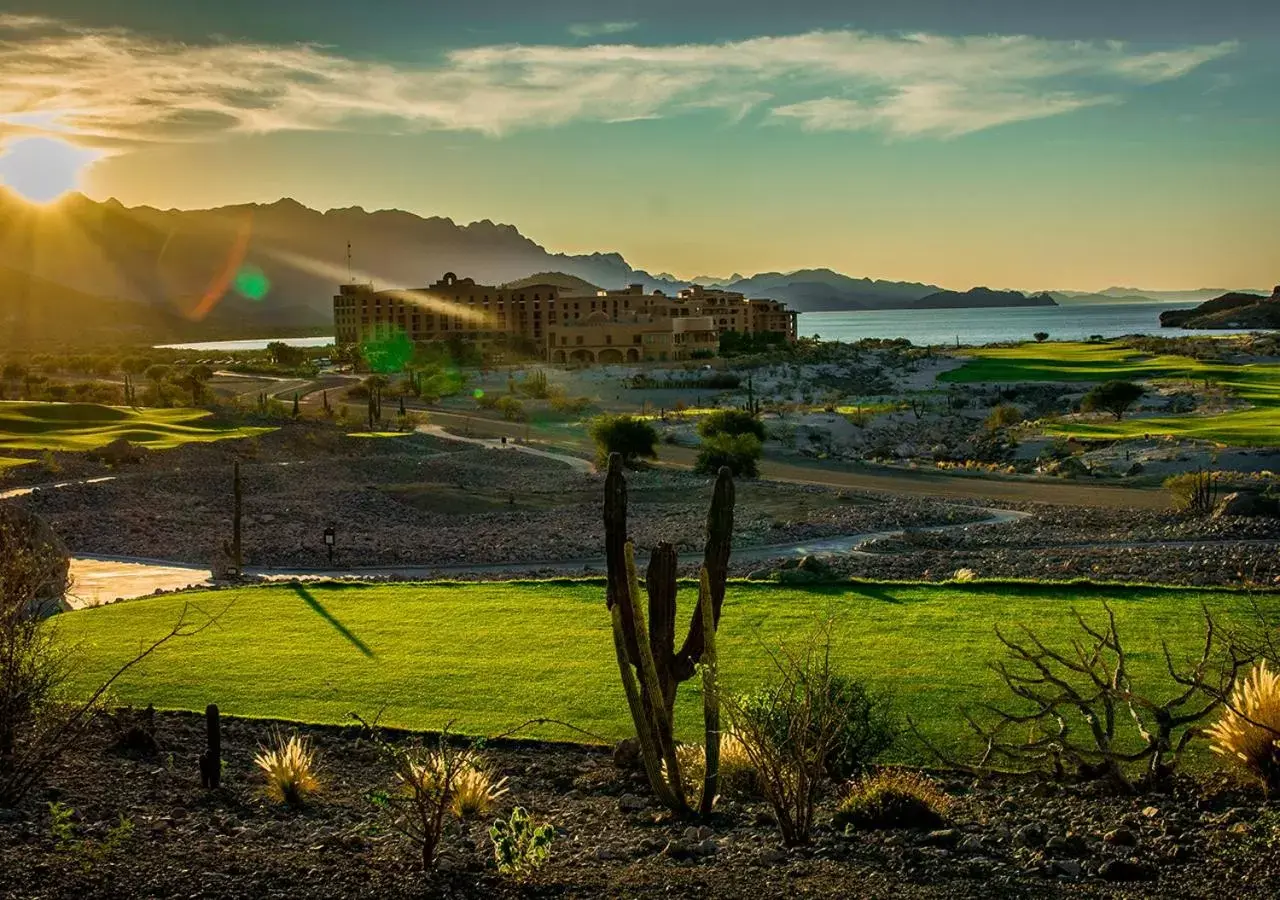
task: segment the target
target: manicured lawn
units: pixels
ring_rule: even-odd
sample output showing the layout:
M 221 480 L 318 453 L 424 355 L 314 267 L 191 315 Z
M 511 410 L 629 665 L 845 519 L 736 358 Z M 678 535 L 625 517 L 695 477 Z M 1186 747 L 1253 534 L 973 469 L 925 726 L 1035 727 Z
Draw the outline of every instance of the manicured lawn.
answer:
M 169 449 L 189 442 L 205 442 L 254 436 L 274 429 L 254 427 L 216 427 L 200 423 L 211 414 L 199 409 L 135 409 L 76 403 L 0 402 L 0 450 L 87 452 L 122 438 L 151 449 Z
M 602 585 L 563 581 L 466 584 L 273 586 L 199 594 L 172 595 L 66 614 L 56 621 L 81 653 L 75 668 L 77 688 L 91 687 L 148 639 L 166 633 L 187 602 L 209 613 L 227 607 L 217 627 L 167 646 L 118 685 L 121 703 L 199 710 L 215 701 L 226 714 L 342 723 L 353 710 L 368 718 L 384 708 L 383 723 L 427 730 L 450 722 L 466 733 L 495 735 L 537 716 L 560 719 L 613 739 L 627 734 L 628 720 L 614 659 Z M 720 640 L 722 670 L 731 685 L 745 688 L 768 674 L 767 649 L 804 636 L 820 617 L 836 617 L 835 659 L 839 667 L 895 695 L 898 710 L 911 715 L 936 741 L 953 746 L 967 738 L 958 711 L 964 705 L 1003 698 L 986 664 L 999 656 L 992 626 L 1025 623 L 1059 644 L 1073 634 L 1071 606 L 1097 622 L 1103 598 L 1112 601 L 1134 673 L 1168 687 L 1159 646 L 1166 638 L 1178 659 L 1193 654 L 1202 638 L 1200 604 L 1224 619 L 1248 615 L 1248 596 L 1226 591 L 1063 585 L 949 585 L 871 584 L 805 589 L 735 582 L 730 587 Z M 679 714 L 685 735 L 697 737 L 701 704 L 692 681 L 682 692 Z M 685 622 L 693 600 L 693 585 L 683 586 L 679 621 Z M 573 735 L 549 725 L 530 733 L 563 740 Z M 1280 606 L 1280 593 L 1256 596 L 1272 612 Z M 920 760 L 910 741 L 903 741 L 902 758 Z
M 14 468 L 31 463 L 33 460 L 19 459 L 0 457 L 0 473 L 9 468 Z
M 1251 406 L 1215 415 L 1194 414 L 1129 417 L 1117 423 L 1108 416 L 1062 422 L 1045 427 L 1046 433 L 1090 439 L 1116 439 L 1157 435 L 1201 439 L 1234 446 L 1274 446 L 1280 443 L 1280 364 L 1230 365 L 1171 355 L 1148 356 L 1115 344 L 1048 342 L 1042 344 L 1030 343 L 1011 348 L 980 348 L 972 351 L 973 359 L 961 368 L 939 375 L 939 381 L 957 383 L 992 382 L 1097 382 L 1115 379 L 1182 382 L 1183 389 L 1194 391 L 1208 381 Z

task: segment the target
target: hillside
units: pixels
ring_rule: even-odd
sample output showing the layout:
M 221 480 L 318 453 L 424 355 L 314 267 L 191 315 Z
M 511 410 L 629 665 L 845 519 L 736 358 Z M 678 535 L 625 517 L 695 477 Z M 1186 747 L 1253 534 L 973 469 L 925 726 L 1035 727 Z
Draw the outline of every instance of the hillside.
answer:
M 993 290 L 983 287 L 977 287 L 965 292 L 947 291 L 940 291 L 921 298 L 913 304 L 913 308 L 926 309 L 978 308 L 1037 307 L 1059 305 L 1049 294 L 1043 293 L 1029 296 L 1017 291 L 1003 291 Z
M 1229 329 L 1244 328 L 1273 329 L 1280 328 L 1280 286 L 1270 297 L 1249 293 L 1229 293 L 1207 301 L 1192 309 L 1186 310 L 1170 310 L 1159 314 L 1162 327 L 1178 327 L 1196 329 Z
M 552 285 L 566 292 L 578 295 L 587 295 L 594 294 L 602 288 L 581 278 L 560 272 L 544 272 L 535 274 L 503 284 L 502 287 L 509 290 L 545 285 Z

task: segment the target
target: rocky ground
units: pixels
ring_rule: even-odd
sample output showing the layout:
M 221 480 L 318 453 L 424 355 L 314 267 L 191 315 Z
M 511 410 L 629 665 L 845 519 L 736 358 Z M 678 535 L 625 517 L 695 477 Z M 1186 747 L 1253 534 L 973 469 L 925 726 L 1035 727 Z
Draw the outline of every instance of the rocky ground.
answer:
M 137 466 L 91 467 L 78 460 L 76 477 L 116 476 L 115 480 L 39 491 L 18 501 L 46 517 L 73 552 L 145 557 L 207 565 L 216 560 L 231 532 L 232 460 L 242 454 L 245 562 L 253 566 L 301 568 L 328 566 L 323 530 L 332 523 L 338 531 L 338 564 L 346 566 L 429 566 L 593 559 L 602 555 L 601 476 L 581 474 L 557 461 L 519 453 L 496 451 L 423 435 L 334 442 L 321 430 L 302 429 L 299 434 L 271 434 L 240 448 L 231 443 L 187 447 L 149 456 Z M 985 516 L 979 509 L 947 503 L 768 482 L 739 483 L 735 541 L 737 547 L 790 544 L 823 537 L 973 521 Z M 669 470 L 652 470 L 629 475 L 632 536 L 642 549 L 666 539 L 684 551 L 701 549 L 712 482 L 707 478 Z
M 292 813 L 265 798 L 251 757 L 275 726 L 265 722 L 224 720 L 225 778 L 221 789 L 207 793 L 198 786 L 197 757 L 203 746 L 203 721 L 177 713 L 158 717 L 158 753 L 142 758 L 112 746 L 119 733 L 104 725 L 64 757 L 41 792 L 16 811 L 0 811 L 0 895 L 29 898 L 112 898 L 126 896 L 225 898 L 264 897 L 849 897 L 1274 897 L 1280 889 L 1280 866 L 1272 849 L 1280 834 L 1280 811 L 1255 788 L 1227 781 L 1181 781 L 1169 793 L 1119 798 L 1093 787 L 1002 781 L 979 784 L 961 776 L 936 776 L 956 802 L 943 829 L 839 832 L 830 824 L 836 791 L 822 801 L 811 846 L 785 849 L 778 840 L 768 805 L 752 797 L 725 798 L 712 821 L 702 826 L 672 821 L 653 804 L 640 775 L 616 768 L 607 749 L 569 745 L 498 745 L 484 751 L 510 788 L 495 811 L 481 821 L 450 827 L 435 874 L 417 872 L 411 847 L 389 828 L 369 796 L 390 786 L 390 769 L 373 745 L 337 728 L 305 728 L 319 749 L 323 792 L 302 813 Z M 555 826 L 556 836 L 549 863 L 522 886 L 498 874 L 487 834 L 488 819 L 517 805 Z M 55 849 L 48 806 L 55 801 L 73 809 L 78 846 Z M 122 816 L 133 824 L 133 835 L 112 851 L 94 850 Z
M 1079 578 L 1198 585 L 1273 585 L 1280 582 L 1280 518 L 1196 518 L 1181 513 L 1025 505 L 1031 516 L 1008 524 L 935 532 L 909 531 L 901 536 L 879 539 L 861 546 L 868 553 L 844 556 L 831 561 L 836 572 L 857 577 L 947 579 L 964 567 L 984 578 Z

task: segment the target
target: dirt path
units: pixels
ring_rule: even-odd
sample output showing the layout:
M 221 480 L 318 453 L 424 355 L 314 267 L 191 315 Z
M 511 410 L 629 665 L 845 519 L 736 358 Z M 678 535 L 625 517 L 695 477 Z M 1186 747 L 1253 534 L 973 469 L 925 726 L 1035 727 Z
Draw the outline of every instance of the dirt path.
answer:
M 1078 483 L 1001 479 L 927 472 L 893 471 L 841 464 L 807 464 L 766 459 L 760 463 L 760 477 L 776 481 L 892 493 L 989 502 L 993 501 L 1034 502 L 1061 505 L 1109 508 L 1168 509 L 1171 500 L 1164 491 Z M 466 428 L 472 435 L 495 437 L 524 437 L 526 426 L 480 417 L 430 410 L 428 414 L 433 424 L 453 428 Z M 691 469 L 696 457 L 696 450 L 664 444 L 659 450 L 658 464 Z M 550 443 L 579 447 L 583 445 L 562 439 Z

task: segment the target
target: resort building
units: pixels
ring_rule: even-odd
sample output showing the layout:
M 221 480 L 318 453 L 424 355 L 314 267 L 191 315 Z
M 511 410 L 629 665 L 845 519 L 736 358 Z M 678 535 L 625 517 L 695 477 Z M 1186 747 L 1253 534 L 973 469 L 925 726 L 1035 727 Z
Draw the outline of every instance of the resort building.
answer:
M 486 354 L 514 347 L 552 362 L 612 363 L 677 360 L 716 354 L 722 332 L 777 332 L 794 342 L 796 334 L 796 314 L 777 301 L 745 298 L 742 294 L 692 287 L 673 297 L 657 291 L 647 295 L 639 284 L 619 290 L 602 290 L 593 295 L 571 295 L 554 285 L 532 285 L 511 289 L 477 284 L 474 280 L 447 273 L 432 286 L 417 289 L 378 291 L 368 284 L 343 284 L 334 298 L 335 335 L 340 346 L 387 338 L 401 332 L 415 343 L 464 340 Z

